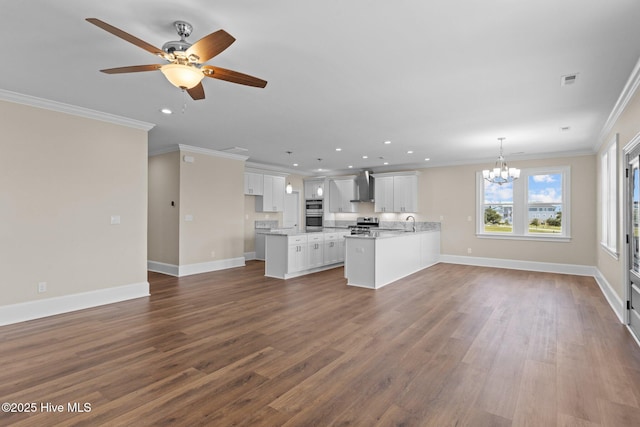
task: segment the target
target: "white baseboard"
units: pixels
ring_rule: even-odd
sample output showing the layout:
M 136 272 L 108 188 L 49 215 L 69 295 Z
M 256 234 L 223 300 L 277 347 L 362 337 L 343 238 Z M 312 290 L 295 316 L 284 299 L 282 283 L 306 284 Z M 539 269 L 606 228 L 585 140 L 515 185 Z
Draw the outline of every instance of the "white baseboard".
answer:
M 256 258 L 256 253 L 255 251 L 253 252 L 248 252 L 244 254 L 245 260 L 255 260 Z
M 591 276 L 595 277 L 596 268 L 592 266 L 566 264 L 550 263 L 527 261 L 504 259 L 475 257 L 466 256 L 447 255 L 442 254 L 439 261 L 443 263 L 461 264 L 468 265 L 511 269 L 533 271 L 587 276 Z
M 138 283 L 75 294 L 32 301 L 4 306 L 0 306 L 0 326 L 41 318 L 123 301 L 137 298 L 149 296 L 149 282 Z
M 178 278 L 179 271 L 179 267 L 176 265 L 153 261 L 147 261 L 147 270 L 173 276 Z
M 245 266 L 245 257 L 240 257 L 194 264 L 180 265 L 181 266 L 152 261 L 147 261 L 147 269 L 150 271 L 157 272 L 177 277 L 180 277 L 226 269 Z
M 621 323 L 625 324 L 624 315 L 624 310 L 626 310 L 625 306 L 622 300 L 611 286 L 610 284 L 598 269 L 594 269 L 596 270 L 594 277 L 600 288 L 605 298 L 617 316 Z
M 230 268 L 241 267 L 245 266 L 245 257 L 236 257 L 238 258 L 233 258 L 193 264 L 183 265 L 179 266 L 179 277 L 215 271 L 222 270 Z

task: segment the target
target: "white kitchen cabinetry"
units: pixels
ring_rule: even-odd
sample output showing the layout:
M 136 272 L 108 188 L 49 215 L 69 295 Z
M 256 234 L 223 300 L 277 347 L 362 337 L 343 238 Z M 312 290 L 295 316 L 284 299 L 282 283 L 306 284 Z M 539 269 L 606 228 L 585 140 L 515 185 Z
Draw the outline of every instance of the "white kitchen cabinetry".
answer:
M 330 212 L 339 213 L 345 212 L 350 213 L 358 212 L 358 207 L 357 203 L 353 203 L 350 201 L 356 199 L 356 184 L 355 177 L 347 177 L 349 178 L 331 179 L 329 181 L 329 208 Z
M 416 212 L 418 208 L 418 172 L 403 172 L 405 173 L 385 174 L 379 174 L 373 175 L 375 179 L 375 193 L 374 212 L 397 212 L 401 213 L 410 212 Z
M 323 255 L 324 249 L 324 237 L 323 233 L 315 233 L 308 235 L 308 242 L 307 246 L 308 252 L 308 261 L 307 268 L 314 268 L 319 267 L 324 265 L 324 259 Z
M 324 199 L 324 185 L 325 181 L 323 177 L 323 179 L 312 179 L 304 180 L 304 189 L 305 199 L 309 200 L 310 199 Z
M 331 264 L 345 261 L 344 260 L 344 254 L 340 255 L 340 247 L 339 245 L 340 241 L 338 237 L 340 233 L 326 233 L 324 240 L 324 251 L 323 255 L 325 264 Z
M 264 185 L 263 174 L 251 172 L 244 172 L 244 195 L 262 195 Z
M 393 176 L 379 177 L 375 175 L 374 204 L 374 212 L 393 212 L 394 204 L 393 205 L 394 189 L 394 180 Z
M 265 233 L 266 243 L 265 276 L 286 279 L 337 267 L 343 264 L 345 256 L 344 252 L 345 246 L 344 237 L 349 232 L 320 233 L 304 233 L 291 235 L 276 233 Z
M 393 177 L 393 193 L 394 195 L 393 200 L 394 212 L 417 212 L 417 204 L 418 194 L 417 189 L 418 175 L 402 175 Z
M 279 212 L 283 211 L 284 205 L 285 183 L 285 178 L 281 176 L 263 175 L 264 180 L 263 195 L 256 197 L 256 212 Z
M 307 236 L 297 235 L 299 236 L 291 236 L 287 238 L 288 248 L 287 273 L 295 273 L 307 269 L 309 261 L 308 254 Z

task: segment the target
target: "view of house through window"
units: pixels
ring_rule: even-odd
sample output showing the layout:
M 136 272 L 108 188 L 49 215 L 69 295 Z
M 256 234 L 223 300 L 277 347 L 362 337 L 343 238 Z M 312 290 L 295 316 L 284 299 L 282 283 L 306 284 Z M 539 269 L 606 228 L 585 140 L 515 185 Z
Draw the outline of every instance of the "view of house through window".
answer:
M 568 197 L 567 191 L 568 167 L 560 168 L 540 168 L 522 171 L 520 179 L 513 182 L 500 185 L 492 183 L 482 179 L 480 188 L 482 221 L 479 233 L 484 234 L 523 236 L 569 237 L 565 223 L 569 218 L 563 218 L 563 214 L 569 207 L 565 205 Z
M 484 180 L 484 231 L 488 232 L 513 233 L 513 183 L 507 183 L 500 185 Z
M 556 174 L 530 175 L 528 178 L 528 189 L 527 193 L 528 205 L 528 215 L 529 233 L 562 233 L 562 174 Z

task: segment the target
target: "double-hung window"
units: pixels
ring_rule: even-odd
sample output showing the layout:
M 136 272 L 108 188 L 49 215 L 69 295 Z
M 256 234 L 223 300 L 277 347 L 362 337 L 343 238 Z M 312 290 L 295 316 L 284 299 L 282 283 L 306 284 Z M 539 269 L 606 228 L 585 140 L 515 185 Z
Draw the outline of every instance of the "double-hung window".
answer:
M 566 241 L 570 236 L 570 182 L 570 167 L 565 166 L 525 169 L 521 170 L 520 178 L 512 182 L 499 185 L 485 180 L 480 172 L 477 173 L 477 235 L 481 237 Z

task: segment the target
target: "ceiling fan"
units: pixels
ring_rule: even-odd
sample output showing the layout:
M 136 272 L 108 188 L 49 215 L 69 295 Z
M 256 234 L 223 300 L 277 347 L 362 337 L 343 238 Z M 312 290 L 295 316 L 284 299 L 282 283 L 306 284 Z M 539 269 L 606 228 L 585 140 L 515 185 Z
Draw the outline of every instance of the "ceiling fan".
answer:
M 140 72 L 160 70 L 173 85 L 187 91 L 193 100 L 205 99 L 204 89 L 201 82 L 204 77 L 209 77 L 234 83 L 263 88 L 267 85 L 267 81 L 245 74 L 219 67 L 203 64 L 223 51 L 234 42 L 235 38 L 222 29 L 212 33 L 204 37 L 192 44 L 186 41 L 193 29 L 192 25 L 184 21 L 175 21 L 174 25 L 180 37 L 180 41 L 169 41 L 160 49 L 132 35 L 96 18 L 87 18 L 86 20 L 108 32 L 129 42 L 169 62 L 164 64 L 137 65 L 99 70 L 108 74 Z

